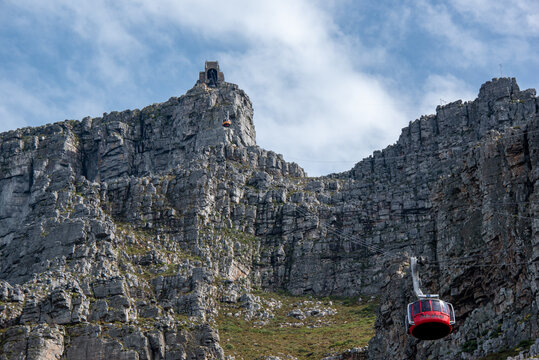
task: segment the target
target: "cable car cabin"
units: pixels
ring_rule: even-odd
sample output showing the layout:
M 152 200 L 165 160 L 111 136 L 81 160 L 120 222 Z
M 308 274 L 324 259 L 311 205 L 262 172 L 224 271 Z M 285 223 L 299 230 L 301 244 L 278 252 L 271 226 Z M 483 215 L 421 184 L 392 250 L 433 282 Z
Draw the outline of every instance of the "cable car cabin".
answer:
M 231 121 L 227 119 L 225 119 L 222 124 L 223 127 L 227 128 L 231 126 Z
M 442 338 L 448 335 L 452 332 L 455 319 L 453 306 L 449 303 L 436 299 L 421 299 L 412 303 L 408 304 L 407 313 L 407 325 L 409 333 L 416 338 L 423 340 L 434 340 Z

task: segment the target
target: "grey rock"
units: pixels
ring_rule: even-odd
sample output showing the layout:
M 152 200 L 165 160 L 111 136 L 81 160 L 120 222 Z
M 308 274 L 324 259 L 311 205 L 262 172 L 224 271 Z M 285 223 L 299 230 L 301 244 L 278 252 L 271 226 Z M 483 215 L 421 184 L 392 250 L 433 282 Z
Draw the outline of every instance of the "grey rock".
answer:
M 347 350 L 344 352 L 340 354 L 327 357 L 325 357 L 320 360 L 367 360 L 368 358 L 368 350 L 367 346 L 362 348 L 354 348 Z
M 101 280 L 97 281 L 93 284 L 94 296 L 97 298 L 104 298 L 109 296 L 118 295 L 125 295 L 126 293 L 124 283 L 122 278 L 112 278 L 114 279 Z
M 303 311 L 299 309 L 295 309 L 293 310 L 286 315 L 292 317 L 302 320 L 306 318 L 306 317 Z
M 223 82 L 212 88 L 200 83 L 182 96 L 138 110 L 108 113 L 101 116 L 0 133 L 0 318 L 2 353 L 28 358 L 26 343 L 35 358 L 91 359 L 225 359 L 214 324 L 220 305 L 239 306 L 234 315 L 261 323 L 270 319 L 280 303 L 253 295 L 254 289 L 266 291 L 284 290 L 293 294 L 380 297 L 375 335 L 368 348 L 370 358 L 428 359 L 479 358 L 539 337 L 537 322 L 539 295 L 539 232 L 537 223 L 539 176 L 539 120 L 535 90 L 520 90 L 514 79 L 501 78 L 483 84 L 476 100 L 464 103 L 460 101 L 436 108 L 436 114 L 421 117 L 404 128 L 397 142 L 363 160 L 348 171 L 312 179 L 297 165 L 256 145 L 251 100 L 236 85 Z M 438 261 L 422 269 L 423 290 L 438 293 L 456 306 L 458 327 L 453 335 L 434 344 L 415 341 L 404 333 L 403 311 L 413 297 L 407 261 L 411 254 Z M 306 316 L 330 316 L 335 313 L 330 304 L 300 303 L 294 313 Z M 227 130 L 220 125 L 225 118 L 233 123 Z M 535 343 L 524 356 L 534 356 Z

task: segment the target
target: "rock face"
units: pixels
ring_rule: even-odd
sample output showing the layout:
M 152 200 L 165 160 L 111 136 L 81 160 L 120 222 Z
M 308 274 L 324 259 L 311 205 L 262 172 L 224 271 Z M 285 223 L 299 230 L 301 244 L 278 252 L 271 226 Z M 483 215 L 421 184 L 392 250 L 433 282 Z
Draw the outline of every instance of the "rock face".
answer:
M 251 289 L 286 290 L 293 294 L 337 295 L 341 296 L 374 295 L 380 297 L 376 334 L 369 347 L 369 359 L 471 359 L 531 342 L 539 336 L 539 202 L 537 188 L 539 177 L 539 105 L 534 90 L 520 91 L 514 79 L 502 78 L 483 84 L 475 102 L 454 102 L 406 126 L 397 143 L 358 163 L 348 172 L 310 179 L 297 164 L 285 162 L 282 156 L 256 146 L 252 106 L 246 94 L 235 85 L 221 81 L 211 88 L 201 81 L 183 96 L 137 110 L 11 131 L 0 135 L 0 359 L 225 359 L 214 323 L 221 302 L 256 306 Z M 456 307 L 457 326 L 453 335 L 438 342 L 418 342 L 404 333 L 404 306 L 413 299 L 408 261 L 411 254 L 429 259 L 421 271 L 424 292 L 437 292 Z M 231 121 L 230 129 L 220 126 L 225 118 Z

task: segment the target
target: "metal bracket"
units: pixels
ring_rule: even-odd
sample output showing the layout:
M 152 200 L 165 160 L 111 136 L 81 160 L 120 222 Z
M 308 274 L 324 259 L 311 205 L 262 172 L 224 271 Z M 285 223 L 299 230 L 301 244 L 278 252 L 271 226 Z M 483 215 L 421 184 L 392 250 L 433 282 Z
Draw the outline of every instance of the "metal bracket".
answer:
M 417 271 L 417 258 L 415 257 L 411 257 L 410 260 L 410 265 L 412 276 L 413 285 L 414 291 L 416 295 L 419 299 L 435 298 L 439 298 L 439 294 L 424 294 L 421 290 L 419 286 L 420 282 L 419 277 L 419 275 Z

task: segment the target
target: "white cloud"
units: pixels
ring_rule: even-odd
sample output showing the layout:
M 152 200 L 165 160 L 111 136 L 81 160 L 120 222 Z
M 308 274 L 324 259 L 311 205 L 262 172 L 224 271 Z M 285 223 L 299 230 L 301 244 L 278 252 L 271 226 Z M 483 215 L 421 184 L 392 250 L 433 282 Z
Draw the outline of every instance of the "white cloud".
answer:
M 420 1 L 418 4 L 418 20 L 423 27 L 433 35 L 439 37 L 439 41 L 445 51 L 437 58 L 439 62 L 463 67 L 467 67 L 471 65 L 485 65 L 488 59 L 488 49 L 485 43 L 478 39 L 474 32 L 459 25 L 453 18 L 453 12 L 444 5 L 434 5 L 426 1 Z
M 28 91 L 21 86 L 4 79 L 0 84 L 0 115 L 0 131 L 6 131 L 27 126 L 26 118 L 29 116 L 39 116 L 42 114 L 52 110 L 39 96 L 40 95 Z
M 452 2 L 452 8 L 462 16 L 487 28 L 492 32 L 504 35 L 510 35 L 518 37 L 539 35 L 539 3 L 535 0 L 515 0 L 511 1 L 493 0 L 456 0 Z
M 519 64 L 530 63 L 536 66 L 538 53 L 535 46 L 539 35 L 539 2 L 532 0 L 518 0 L 510 2 L 495 0 L 458 0 L 444 4 L 435 4 L 425 0 L 421 0 L 416 5 L 416 19 L 429 35 L 440 38 L 435 45 L 439 57 L 432 56 L 432 60 L 453 69 L 485 67 L 502 63 L 509 64 Z M 499 75 L 497 70 L 493 75 Z
M 459 100 L 463 100 L 463 102 L 476 99 L 478 90 L 471 87 L 463 80 L 451 75 L 438 75 L 434 74 L 428 76 L 423 87 L 424 95 L 420 103 L 418 116 L 432 114 L 438 105 L 442 105 Z
M 389 13 L 383 12 L 385 21 L 365 30 L 380 40 L 373 43 L 362 41 L 362 28 L 351 34 L 344 34 L 335 21 L 335 11 L 342 11 L 342 3 L 301 0 L 245 1 L 190 0 L 120 1 L 21 0 L 8 2 L 10 7 L 18 9 L 45 32 L 43 47 L 60 32 L 69 34 L 73 43 L 80 43 L 81 56 L 60 53 L 55 42 L 51 49 L 65 67 L 66 83 L 50 85 L 34 96 L 45 112 L 63 117 L 76 118 L 105 111 L 120 110 L 124 106 L 140 107 L 162 99 L 142 100 L 149 90 L 153 78 L 168 79 L 183 77 L 196 80 L 197 70 L 203 68 L 203 56 L 219 60 L 226 79 L 246 90 L 254 104 L 258 141 L 261 146 L 284 154 L 288 160 L 303 159 L 312 161 L 298 161 L 312 175 L 351 168 L 353 162 L 395 141 L 413 113 L 432 113 L 441 98 L 450 101 L 471 96 L 470 85 L 453 75 L 441 75 L 432 70 L 418 69 L 391 52 L 401 46 L 400 42 L 410 40 L 409 28 L 422 30 L 440 39 L 435 53 L 424 51 L 432 62 L 450 68 L 443 74 L 451 74 L 451 69 L 490 68 L 495 64 L 492 76 L 497 75 L 497 63 L 509 63 L 510 59 L 530 60 L 534 57 L 528 39 L 520 37 L 496 39 L 502 46 L 494 47 L 477 32 L 477 24 L 483 27 L 494 19 L 499 8 L 483 0 L 460 1 L 453 5 L 435 5 L 424 0 L 412 5 L 385 5 Z M 519 0 L 515 12 L 508 11 L 504 24 L 516 30 L 518 17 L 526 16 L 526 34 L 536 34 L 535 12 L 525 12 L 534 6 Z M 0 99 L 0 109 L 21 121 L 38 113 L 18 114 L 11 105 Z M 388 73 L 397 78 L 404 77 L 406 84 L 378 75 Z M 349 0 L 344 8 L 365 6 Z M 22 86 L 27 98 L 35 87 Z M 423 82 L 416 73 L 432 73 Z M 63 100 L 62 110 L 54 103 L 59 97 Z M 462 18 L 468 19 L 472 26 L 463 25 Z M 37 78 L 38 84 L 46 84 L 47 80 Z
M 244 1 L 238 0 L 223 2 L 206 0 L 117 2 L 75 2 L 59 0 L 49 2 L 27 1 L 21 5 L 29 11 L 39 12 L 40 17 L 64 21 L 67 27 L 93 47 L 91 57 L 98 78 L 108 79 L 104 92 L 122 86 L 133 86 L 129 77 L 127 57 L 137 56 L 142 59 L 148 56 L 152 45 L 136 37 L 148 36 L 158 41 L 169 42 L 174 31 L 187 31 L 211 48 L 212 43 L 233 47 L 240 50 L 217 53 L 226 77 L 246 90 L 254 102 L 256 126 L 260 145 L 285 154 L 286 158 L 309 159 L 317 158 L 323 161 L 358 160 L 373 151 L 395 140 L 398 135 L 394 129 L 406 121 L 398 110 L 391 96 L 379 80 L 358 71 L 355 62 L 356 49 L 348 47 L 351 41 L 339 32 L 329 13 L 305 0 L 287 1 Z M 312 174 L 321 174 L 327 166 L 322 163 L 300 163 Z M 349 169 L 352 164 L 343 162 L 338 170 Z M 382 61 L 380 51 L 376 57 Z
M 0 132 L 4 132 L 27 126 L 24 118 L 18 113 L 12 113 L 9 108 L 2 104 L 0 104 Z
M 352 50 L 343 45 L 339 36 L 332 33 L 334 26 L 314 12 L 307 16 L 302 12 L 276 8 L 277 12 L 266 15 L 277 20 L 273 27 L 289 26 L 287 31 L 273 30 L 267 22 L 261 29 L 250 28 L 259 37 L 249 37 L 269 46 L 258 46 L 254 42 L 245 53 L 221 54 L 223 69 L 228 69 L 228 78 L 244 87 L 254 103 L 256 109 L 255 118 L 259 143 L 265 147 L 285 154 L 285 158 L 298 161 L 311 175 L 318 175 L 328 168 L 328 161 L 333 164 L 333 170 L 344 170 L 376 149 L 384 147 L 396 140 L 405 118 L 399 111 L 393 98 L 378 79 L 355 70 Z M 302 18 L 301 27 L 312 31 L 293 30 L 297 24 L 279 20 L 281 15 L 280 11 L 284 11 L 287 17 Z M 292 41 L 286 37 L 287 33 L 294 33 Z M 271 34 L 265 39 L 265 32 Z
M 27 126 L 34 125 L 28 119 L 34 120 L 38 119 L 40 124 L 62 121 L 67 118 L 72 119 L 80 119 L 88 115 L 99 116 L 95 111 L 103 108 L 103 104 L 98 102 L 95 98 L 88 97 L 81 93 L 69 93 L 63 90 L 49 86 L 37 80 L 36 86 L 31 88 L 5 79 L 0 83 L 0 128 L 0 132 L 6 131 Z M 50 97 L 69 97 L 69 101 L 62 107 L 56 106 L 54 102 L 50 101 Z M 46 98 L 42 94 L 47 94 Z M 68 118 L 65 114 L 69 114 Z

